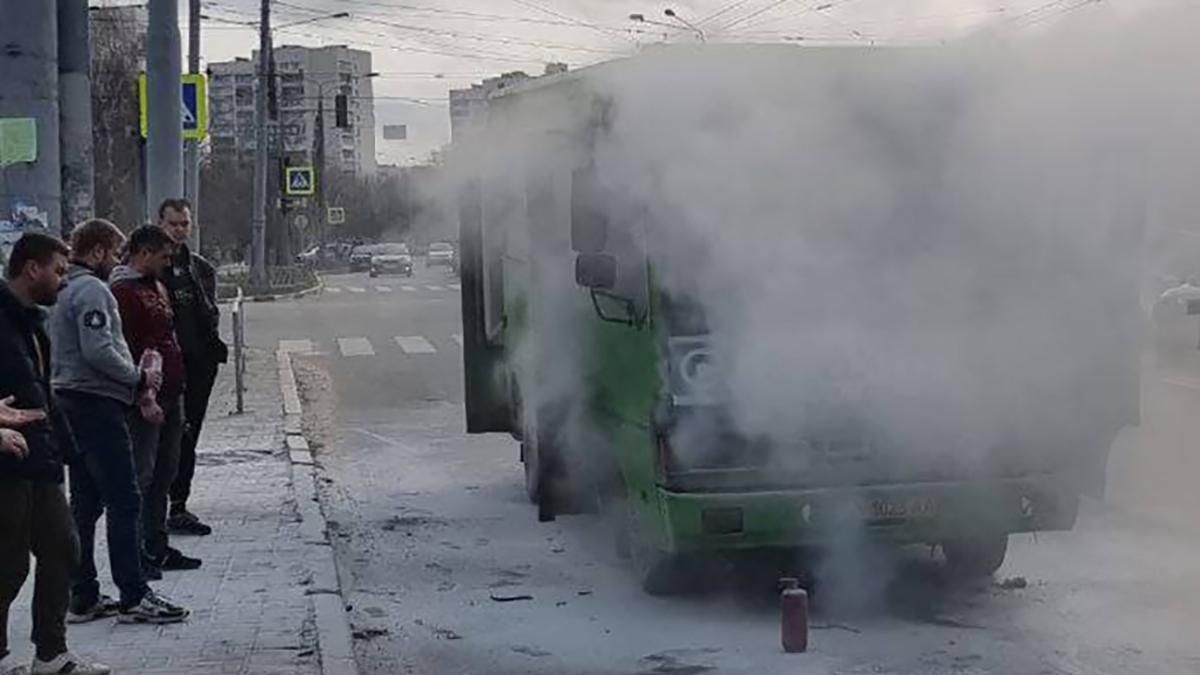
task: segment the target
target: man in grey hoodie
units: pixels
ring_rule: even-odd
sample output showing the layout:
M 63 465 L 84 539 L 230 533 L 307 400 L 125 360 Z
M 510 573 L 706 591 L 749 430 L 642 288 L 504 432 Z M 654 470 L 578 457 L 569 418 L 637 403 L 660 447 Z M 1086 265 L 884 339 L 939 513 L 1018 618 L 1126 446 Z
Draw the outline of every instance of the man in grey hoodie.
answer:
M 71 507 L 82 546 L 80 565 L 74 579 L 68 621 L 78 623 L 116 614 L 123 623 L 169 623 L 183 620 L 189 612 L 154 593 L 146 583 L 146 570 L 142 569 L 139 525 L 142 509 L 127 418 L 137 392 L 143 386 L 155 387 L 161 384 L 161 374 L 144 372 L 135 363 L 125 340 L 117 302 L 105 282 L 117 263 L 117 253 L 126 239 L 116 226 L 106 220 L 92 220 L 75 229 L 67 285 L 51 318 L 53 353 L 53 389 L 68 419 L 79 451 L 70 468 Z M 95 529 L 98 519 L 105 511 L 111 571 L 120 593 L 120 603 L 100 593 L 94 558 Z

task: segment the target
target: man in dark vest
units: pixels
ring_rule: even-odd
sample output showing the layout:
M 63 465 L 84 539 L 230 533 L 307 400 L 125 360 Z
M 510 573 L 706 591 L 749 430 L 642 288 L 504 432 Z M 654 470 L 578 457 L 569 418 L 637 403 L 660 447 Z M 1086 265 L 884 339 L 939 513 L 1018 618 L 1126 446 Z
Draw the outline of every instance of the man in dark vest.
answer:
M 212 528 L 187 509 L 196 465 L 196 449 L 219 365 L 227 362 L 228 348 L 219 336 L 219 312 L 216 297 L 216 273 L 212 265 L 197 253 L 190 250 L 187 243 L 193 227 L 190 203 L 184 199 L 166 199 L 158 209 L 159 225 L 177 244 L 176 252 L 165 278 L 172 304 L 177 338 L 184 355 L 185 371 L 184 432 L 177 476 L 171 487 L 168 527 L 174 534 L 208 535 Z

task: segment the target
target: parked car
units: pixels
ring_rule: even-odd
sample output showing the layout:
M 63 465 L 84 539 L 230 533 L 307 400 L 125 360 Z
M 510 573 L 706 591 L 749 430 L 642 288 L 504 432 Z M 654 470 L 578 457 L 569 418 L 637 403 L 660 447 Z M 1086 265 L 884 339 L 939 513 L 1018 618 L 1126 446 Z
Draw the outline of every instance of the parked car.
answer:
M 370 262 L 369 276 L 374 277 L 387 273 L 400 274 L 411 277 L 413 273 L 412 257 L 406 244 L 400 243 L 378 244 L 374 250 Z
M 355 247 L 351 250 L 349 258 L 349 267 L 351 272 L 358 272 L 370 270 L 371 265 L 371 260 L 378 245 L 376 244 L 363 244 Z
M 453 268 L 454 264 L 455 252 L 454 248 L 451 244 L 444 242 L 438 242 L 430 244 L 426 259 L 426 267 L 445 266 Z

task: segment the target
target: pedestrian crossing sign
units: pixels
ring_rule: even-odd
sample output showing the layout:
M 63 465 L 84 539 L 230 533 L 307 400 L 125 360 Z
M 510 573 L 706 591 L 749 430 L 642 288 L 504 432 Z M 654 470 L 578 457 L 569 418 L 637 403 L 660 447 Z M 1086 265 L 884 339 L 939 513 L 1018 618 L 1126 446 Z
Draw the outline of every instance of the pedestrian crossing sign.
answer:
M 180 100 L 182 133 L 184 139 L 201 140 L 206 138 L 208 123 L 207 86 L 205 74 L 181 74 Z M 143 137 L 148 137 L 148 111 L 147 78 L 144 72 L 139 74 L 138 85 L 140 116 L 140 130 Z
M 287 167 L 286 172 L 286 180 L 285 191 L 287 195 L 292 196 L 313 195 L 315 191 L 315 180 L 313 167 L 309 166 L 303 166 L 299 167 Z

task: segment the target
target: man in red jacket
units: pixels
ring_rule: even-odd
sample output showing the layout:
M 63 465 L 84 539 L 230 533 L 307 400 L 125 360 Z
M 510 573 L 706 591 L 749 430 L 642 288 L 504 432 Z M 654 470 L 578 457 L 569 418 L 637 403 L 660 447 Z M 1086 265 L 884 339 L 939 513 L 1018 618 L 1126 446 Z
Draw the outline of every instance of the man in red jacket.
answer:
M 161 354 L 163 381 L 157 395 L 157 409 L 143 405 L 132 412 L 130 426 L 134 449 L 134 461 L 143 498 L 143 529 L 146 563 L 153 570 L 187 570 L 199 568 L 201 562 L 169 546 L 166 524 L 169 489 L 178 471 L 183 425 L 183 392 L 185 384 L 183 356 L 176 338 L 170 299 L 162 280 L 174 253 L 174 241 L 158 227 L 143 226 L 132 232 L 128 240 L 128 264 L 116 267 L 111 276 L 111 288 L 119 306 L 124 334 L 134 360 L 140 362 L 144 353 L 152 349 Z

